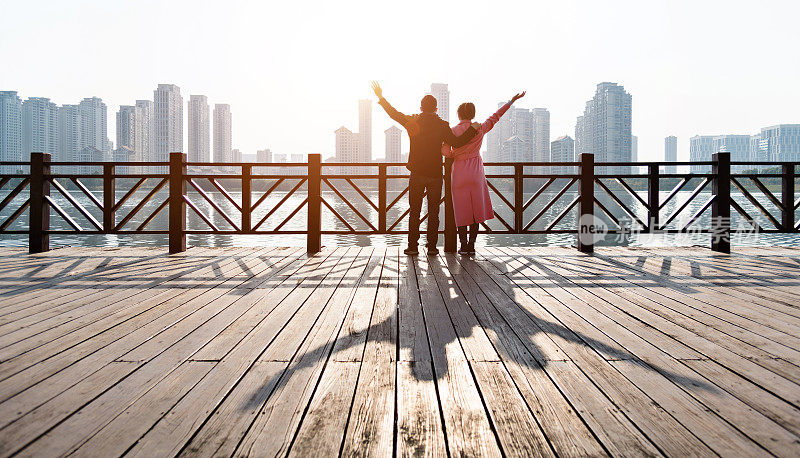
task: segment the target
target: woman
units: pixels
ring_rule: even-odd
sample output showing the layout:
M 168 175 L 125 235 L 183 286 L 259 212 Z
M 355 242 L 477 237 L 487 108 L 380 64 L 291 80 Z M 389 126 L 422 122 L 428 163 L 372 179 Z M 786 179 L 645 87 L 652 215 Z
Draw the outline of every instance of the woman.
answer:
M 442 153 L 445 157 L 454 158 L 451 177 L 451 186 L 455 220 L 457 226 L 461 246 L 459 253 L 465 254 L 474 253 L 477 234 L 479 224 L 494 217 L 490 196 L 480 152 L 483 136 L 488 133 L 514 102 L 525 95 L 524 91 L 517 94 L 484 122 L 482 123 L 477 135 L 470 142 L 463 146 L 455 149 L 447 145 L 443 146 Z M 469 128 L 475 115 L 475 106 L 471 103 L 463 103 L 458 108 L 459 124 L 451 129 L 457 137 Z M 469 240 L 466 234 L 469 226 Z

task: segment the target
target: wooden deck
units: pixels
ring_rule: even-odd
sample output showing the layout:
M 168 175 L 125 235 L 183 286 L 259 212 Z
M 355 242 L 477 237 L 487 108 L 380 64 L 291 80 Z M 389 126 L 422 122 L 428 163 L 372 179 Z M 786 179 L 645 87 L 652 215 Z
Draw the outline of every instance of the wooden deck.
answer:
M 568 248 L 491 248 L 471 258 L 450 256 L 407 258 L 395 248 L 335 248 L 310 257 L 295 248 L 192 248 L 182 255 L 167 256 L 164 248 L 62 248 L 38 256 L 7 247 L 0 252 L 0 456 L 166 456 L 297 455 L 576 456 L 800 456 L 800 250 L 787 248 L 736 248 L 733 255 L 713 254 L 705 248 L 599 248 L 593 257 Z

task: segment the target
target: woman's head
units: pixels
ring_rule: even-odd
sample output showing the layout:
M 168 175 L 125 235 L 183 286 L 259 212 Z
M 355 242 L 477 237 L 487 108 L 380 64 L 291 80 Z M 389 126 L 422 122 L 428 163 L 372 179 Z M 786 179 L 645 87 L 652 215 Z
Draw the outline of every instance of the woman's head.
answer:
M 467 102 L 468 103 L 463 103 L 458 107 L 457 112 L 460 120 L 472 120 L 475 116 L 475 107 L 473 103 Z

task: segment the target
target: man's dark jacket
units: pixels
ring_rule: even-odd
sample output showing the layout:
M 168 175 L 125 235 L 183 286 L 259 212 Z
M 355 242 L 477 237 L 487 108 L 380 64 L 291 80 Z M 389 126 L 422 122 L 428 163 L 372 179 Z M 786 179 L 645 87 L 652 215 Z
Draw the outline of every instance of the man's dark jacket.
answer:
M 386 99 L 381 98 L 379 103 L 391 118 L 399 123 L 408 131 L 410 139 L 410 152 L 407 167 L 412 173 L 432 178 L 442 178 L 443 174 L 442 167 L 442 157 L 441 150 L 444 142 L 456 148 L 466 145 L 478 132 L 472 127 L 468 128 L 461 136 L 456 137 L 452 132 L 449 124 L 434 113 L 423 113 L 411 116 L 406 115 L 398 111 L 390 105 Z

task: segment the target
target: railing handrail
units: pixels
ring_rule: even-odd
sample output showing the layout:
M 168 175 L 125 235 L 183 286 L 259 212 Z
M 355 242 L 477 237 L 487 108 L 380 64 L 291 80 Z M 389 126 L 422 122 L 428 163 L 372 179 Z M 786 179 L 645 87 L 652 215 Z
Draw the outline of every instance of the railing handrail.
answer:
M 169 234 L 171 253 L 186 250 L 186 234 L 306 234 L 309 252 L 321 250 L 321 234 L 401 234 L 409 231 L 397 229 L 407 210 L 392 222 L 386 216 L 408 190 L 403 190 L 392 199 L 388 199 L 388 180 L 407 179 L 411 174 L 388 173 L 406 165 L 401 162 L 372 162 L 350 163 L 323 162 L 319 154 L 309 155 L 306 163 L 264 163 L 254 162 L 220 163 L 188 162 L 184 153 L 170 153 L 170 162 L 51 162 L 49 154 L 34 153 L 29 162 L 3 161 L 0 166 L 30 166 L 29 173 L 0 174 L 0 187 L 10 184 L 12 188 L 0 202 L 0 212 L 28 187 L 31 196 L 0 223 L 0 233 L 28 233 L 30 252 L 49 250 L 49 234 L 83 233 L 120 234 L 128 233 Z M 487 167 L 505 167 L 513 171 L 486 174 L 487 178 L 504 179 L 487 185 L 497 196 L 496 204 L 509 206 L 515 219 L 507 221 L 496 211 L 497 221 L 507 229 L 494 230 L 484 224 L 487 231 L 513 234 L 578 233 L 578 249 L 585 252 L 593 251 L 593 239 L 581 239 L 581 234 L 592 230 L 594 213 L 603 213 L 620 228 L 608 231 L 619 233 L 627 230 L 597 197 L 596 192 L 604 193 L 645 232 L 684 233 L 706 210 L 712 209 L 712 228 L 699 228 L 698 232 L 722 235 L 722 240 L 712 239 L 712 250 L 729 251 L 731 209 L 735 210 L 752 226 L 765 232 L 797 233 L 800 228 L 793 217 L 800 201 L 795 199 L 796 162 L 730 161 L 730 153 L 716 153 L 712 161 L 694 162 L 594 162 L 594 155 L 583 153 L 579 162 L 486 162 Z M 445 177 L 445 250 L 454 252 L 456 237 L 449 183 L 452 160 L 444 161 Z M 307 197 L 277 227 L 269 228 L 264 222 L 300 188 L 307 189 Z M 681 229 L 668 225 L 711 184 L 712 195 Z M 731 186 L 747 198 L 753 206 L 776 229 L 763 229 L 731 196 Z M 133 230 L 125 227 L 163 188 L 168 194 L 168 199 L 162 202 Z M 62 195 L 89 224 L 88 229 L 82 227 L 50 196 L 51 188 Z M 644 207 L 648 217 L 645 223 L 613 190 L 627 192 Z M 348 230 L 331 230 L 322 227 L 320 214 L 324 205 Z M 280 193 L 278 200 L 258 222 L 253 219 L 253 211 L 275 190 Z M 731 165 L 781 167 L 781 173 L 733 173 Z M 151 230 L 146 227 L 161 211 L 169 208 L 169 230 Z M 282 229 L 303 207 L 307 213 L 307 230 Z M 206 215 L 191 199 L 202 198 L 232 229 L 217 226 L 219 220 Z M 662 166 L 712 166 L 709 172 L 664 173 Z M 102 167 L 101 173 L 56 173 L 59 166 L 81 166 Z M 209 230 L 186 229 L 188 207 L 209 226 Z M 557 224 L 574 208 L 578 208 L 578 225 L 573 229 L 556 228 Z M 10 226 L 26 209 L 30 209 L 28 231 L 9 230 Z M 356 183 L 358 179 L 377 179 L 377 205 L 363 189 L 372 189 Z M 526 223 L 525 212 L 539 196 L 548 196 L 535 217 Z M 51 208 L 73 229 L 53 230 L 50 226 Z M 117 178 L 138 179 L 119 199 L 115 182 Z M 259 167 L 284 168 L 306 168 L 296 173 L 252 173 Z M 168 167 L 168 173 L 127 173 L 128 167 Z M 79 182 L 85 178 L 102 178 L 102 196 Z M 358 193 L 370 205 L 358 210 L 342 192 Z M 753 186 L 782 214 L 777 218 L 756 199 Z M 88 208 L 102 211 L 102 220 L 98 220 L 70 191 L 77 188 L 88 201 Z M 135 205 L 127 204 L 128 214 L 122 215 L 123 205 L 139 188 L 147 195 Z M 218 192 L 231 204 L 226 211 L 208 196 L 208 192 Z M 545 183 L 531 195 L 524 186 L 525 179 L 538 179 Z M 272 180 L 257 199 L 253 194 L 255 180 Z M 241 184 L 240 203 L 224 188 L 232 182 Z M 348 206 L 347 213 L 340 213 L 326 200 L 338 197 Z M 555 215 L 554 203 L 565 195 L 573 201 Z M 659 214 L 670 201 L 677 209 L 662 222 Z M 534 226 L 549 211 L 553 219 L 545 230 Z M 378 223 L 369 220 L 362 209 L 378 212 Z M 681 192 L 690 192 L 689 198 L 679 204 L 673 198 Z M 774 193 L 774 180 L 781 177 L 781 194 Z M 668 188 L 662 188 L 658 181 L 663 178 L 673 179 Z M 529 173 L 529 167 L 546 167 L 547 172 Z M 647 183 L 646 196 L 641 196 L 640 179 Z M 514 190 L 500 191 L 497 186 L 507 186 L 511 180 Z M 551 167 L 574 167 L 575 171 L 555 170 Z M 610 167 L 622 168 L 612 173 L 599 173 Z M 700 179 L 700 185 L 687 186 L 691 179 Z M 241 173 L 224 170 L 232 167 L 241 167 Z M 342 215 L 354 215 L 360 219 L 346 220 Z M 69 180 L 71 188 L 55 180 Z M 239 210 L 241 217 L 228 215 Z M 347 173 L 335 169 L 347 167 Z M 202 170 L 209 167 L 223 170 Z
M 652 165 L 665 166 L 714 166 L 714 161 L 596 161 L 595 167 L 623 166 L 644 167 Z M 307 162 L 204 162 L 186 162 L 187 167 L 307 167 Z M 90 161 L 86 162 L 76 161 L 51 161 L 49 166 L 89 166 L 98 167 L 107 165 L 139 167 L 143 166 L 162 167 L 169 166 L 169 162 L 145 161 Z M 483 164 L 490 167 L 512 167 L 516 165 L 527 167 L 578 167 L 581 162 L 554 162 L 550 161 L 530 162 L 504 162 L 488 161 Z M 376 167 L 380 166 L 399 167 L 404 167 L 406 162 L 394 162 L 382 161 L 380 162 L 321 162 L 321 167 Z M 761 166 L 774 166 L 791 165 L 800 166 L 800 161 L 731 161 L 730 165 L 744 166 L 748 165 Z M 0 166 L 11 166 L 16 165 L 31 166 L 31 161 L 0 161 Z

